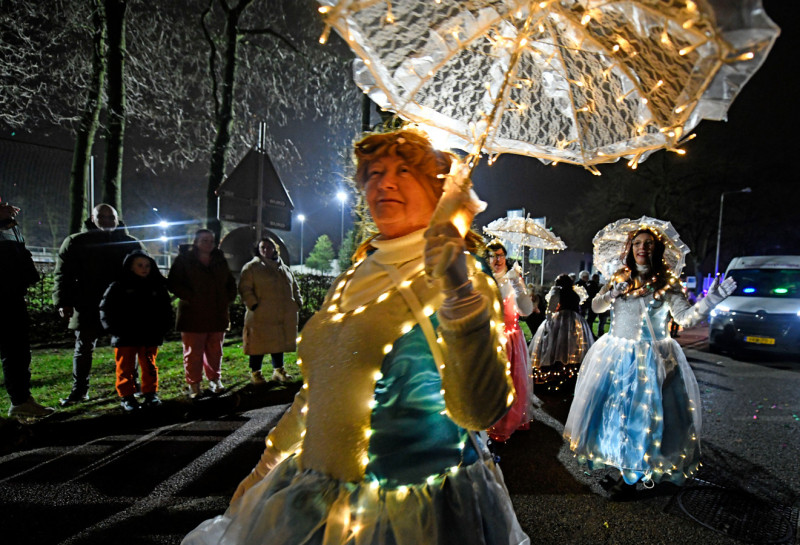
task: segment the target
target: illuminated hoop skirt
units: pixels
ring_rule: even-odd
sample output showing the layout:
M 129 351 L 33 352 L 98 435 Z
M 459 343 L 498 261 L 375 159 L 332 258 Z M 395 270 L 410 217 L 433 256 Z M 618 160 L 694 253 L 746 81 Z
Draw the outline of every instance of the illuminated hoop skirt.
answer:
M 558 362 L 566 366 L 579 366 L 593 343 L 594 338 L 587 322 L 579 313 L 568 310 L 563 310 L 554 313 L 541 324 L 535 333 L 529 345 L 534 375 L 539 378 L 545 374 Z
M 219 544 L 320 545 L 430 545 L 448 543 L 483 545 L 488 543 L 528 545 L 530 541 L 518 524 L 499 468 L 490 460 L 481 460 L 439 477 L 430 484 L 424 482 L 403 488 L 389 489 L 373 486 L 368 482 L 355 483 L 343 482 L 309 469 L 301 470 L 293 454 L 281 463 L 264 478 L 233 503 L 224 514 L 204 522 L 184 538 L 183 545 Z
M 657 482 L 668 481 L 680 484 L 697 472 L 700 452 L 701 411 L 700 395 L 695 377 L 678 343 L 670 338 L 656 341 L 627 339 L 606 333 L 593 345 L 584 359 L 576 384 L 574 397 L 564 431 L 564 436 L 580 462 L 592 468 L 612 467 L 619 469 L 628 485 L 640 480 Z

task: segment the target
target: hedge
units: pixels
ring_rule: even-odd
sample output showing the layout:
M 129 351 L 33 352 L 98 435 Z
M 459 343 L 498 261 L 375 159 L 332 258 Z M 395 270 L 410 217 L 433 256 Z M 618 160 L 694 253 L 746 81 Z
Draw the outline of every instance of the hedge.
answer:
M 68 329 L 66 321 L 60 318 L 52 301 L 52 294 L 54 283 L 53 267 L 39 267 L 41 279 L 28 290 L 27 299 L 31 328 L 30 327 L 31 345 L 39 347 L 70 345 L 74 342 L 74 332 Z M 304 302 L 299 312 L 299 327 L 301 328 L 316 311 L 320 309 L 325 296 L 333 280 L 331 276 L 303 274 L 296 276 Z M 230 307 L 231 326 L 229 335 L 242 335 L 245 308 L 238 295 L 236 300 Z M 168 335 L 168 339 L 179 339 L 179 333 L 174 331 Z M 177 299 L 172 303 L 177 306 Z

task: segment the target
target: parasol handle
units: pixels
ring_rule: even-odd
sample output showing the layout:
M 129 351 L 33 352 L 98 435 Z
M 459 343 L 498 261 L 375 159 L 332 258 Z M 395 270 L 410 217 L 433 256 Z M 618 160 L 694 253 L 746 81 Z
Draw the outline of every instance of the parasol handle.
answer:
M 452 163 L 450 173 L 446 175 L 442 194 L 432 215 L 430 222 L 430 226 L 446 223 L 452 223 L 456 228 L 463 238 L 470 228 L 475 215 L 486 208 L 486 203 L 480 200 L 472 189 L 472 185 L 470 177 L 471 169 L 469 164 L 460 160 L 456 160 Z

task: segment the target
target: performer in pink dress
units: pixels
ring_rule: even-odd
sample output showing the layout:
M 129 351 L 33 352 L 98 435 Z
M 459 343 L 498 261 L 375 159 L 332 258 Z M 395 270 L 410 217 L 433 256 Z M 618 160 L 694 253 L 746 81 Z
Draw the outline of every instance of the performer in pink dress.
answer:
M 511 366 L 511 375 L 516 393 L 516 400 L 504 417 L 487 430 L 492 441 L 506 442 L 516 429 L 528 429 L 531 418 L 533 395 L 533 385 L 530 373 L 530 361 L 524 335 L 519 325 L 519 317 L 529 315 L 533 310 L 533 303 L 526 290 L 524 281 L 517 266 L 509 269 L 506 260 L 507 253 L 503 244 L 496 240 L 488 244 L 488 258 L 494 277 L 498 284 L 503 302 L 505 347 Z

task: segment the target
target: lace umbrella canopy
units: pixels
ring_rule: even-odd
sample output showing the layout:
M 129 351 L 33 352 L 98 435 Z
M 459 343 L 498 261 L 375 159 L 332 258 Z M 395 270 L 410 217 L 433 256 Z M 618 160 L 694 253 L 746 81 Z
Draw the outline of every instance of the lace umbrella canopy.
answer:
M 618 220 L 606 226 L 597 233 L 593 239 L 593 263 L 605 278 L 609 279 L 625 265 L 625 258 L 634 234 L 639 230 L 647 229 L 654 233 L 665 245 L 664 260 L 666 264 L 675 276 L 679 276 L 685 264 L 686 256 L 690 251 L 670 222 L 649 217 L 643 216 L 634 220 L 626 218 Z
M 578 163 L 598 174 L 594 165 L 628 158 L 632 167 L 658 149 L 676 150 L 701 119 L 721 120 L 738 92 L 763 62 L 780 31 L 763 10 L 760 0 L 407 0 L 318 0 L 327 25 L 320 42 L 324 42 L 332 26 L 358 55 L 354 66 L 355 81 L 374 102 L 406 119 L 444 132 L 447 147 L 462 149 L 477 157 L 482 151 L 491 154 L 510 153 L 534 156 L 545 162 Z
M 513 243 L 530 247 L 551 250 L 566 250 L 566 244 L 556 235 L 530 218 L 523 218 L 519 217 L 513 218 L 504 217 L 494 220 L 483 228 L 484 232 L 499 239 Z

